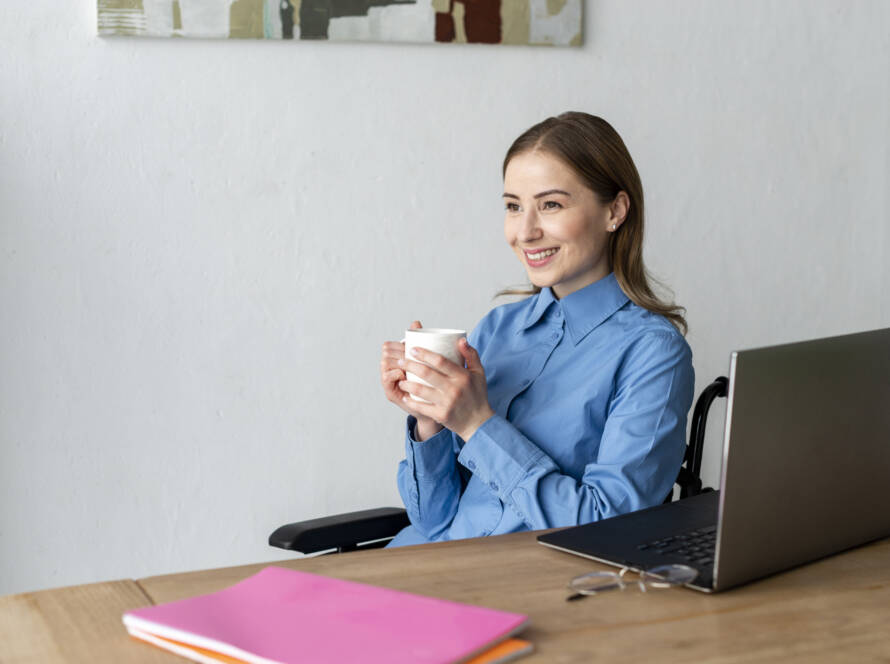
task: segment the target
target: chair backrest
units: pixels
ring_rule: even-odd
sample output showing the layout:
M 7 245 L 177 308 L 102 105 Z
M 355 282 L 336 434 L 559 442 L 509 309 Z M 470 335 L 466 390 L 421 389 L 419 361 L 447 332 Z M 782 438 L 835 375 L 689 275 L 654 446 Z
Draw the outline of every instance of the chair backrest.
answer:
M 725 376 L 720 376 L 704 389 L 697 400 L 693 412 L 689 438 L 683 463 L 678 474 L 675 484 L 679 487 L 679 499 L 694 496 L 713 489 L 702 486 L 700 475 L 704 441 L 708 411 L 715 398 L 727 396 L 728 380 Z M 663 503 L 667 503 L 672 501 L 674 493 L 673 486 Z

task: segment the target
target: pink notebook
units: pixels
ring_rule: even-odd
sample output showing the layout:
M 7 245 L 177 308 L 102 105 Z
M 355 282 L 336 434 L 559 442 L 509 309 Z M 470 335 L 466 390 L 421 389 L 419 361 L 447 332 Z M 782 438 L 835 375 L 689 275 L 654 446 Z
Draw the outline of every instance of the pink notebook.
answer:
M 528 623 L 528 616 L 489 609 L 271 566 L 233 586 L 214 593 L 124 613 L 123 620 L 131 635 L 152 642 L 156 636 L 204 648 L 257 664 L 306 662 L 437 663 L 464 661 L 522 630 Z

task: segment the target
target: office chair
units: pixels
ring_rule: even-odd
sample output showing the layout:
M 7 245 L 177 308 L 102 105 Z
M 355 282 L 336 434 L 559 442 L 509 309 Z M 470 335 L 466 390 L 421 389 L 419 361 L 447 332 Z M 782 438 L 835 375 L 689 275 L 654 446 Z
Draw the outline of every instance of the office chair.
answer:
M 385 507 L 342 514 L 287 524 L 276 529 L 269 537 L 269 544 L 275 547 L 297 551 L 305 554 L 327 551 L 345 552 L 383 547 L 403 528 L 410 523 L 404 508 Z M 703 447 L 708 411 L 715 398 L 727 396 L 728 379 L 722 376 L 717 378 L 703 390 L 694 407 L 690 431 L 690 437 L 682 464 L 675 483 L 679 488 L 679 500 L 713 490 L 703 487 L 700 475 Z M 674 491 L 673 486 L 663 503 L 672 502 Z

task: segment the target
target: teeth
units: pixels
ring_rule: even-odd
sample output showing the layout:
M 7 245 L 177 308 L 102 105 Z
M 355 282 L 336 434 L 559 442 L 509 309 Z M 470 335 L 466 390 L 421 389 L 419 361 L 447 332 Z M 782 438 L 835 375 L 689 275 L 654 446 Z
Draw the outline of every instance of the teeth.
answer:
M 556 253 L 557 249 L 550 249 L 535 254 L 527 253 L 529 260 L 536 261 L 540 260 Z

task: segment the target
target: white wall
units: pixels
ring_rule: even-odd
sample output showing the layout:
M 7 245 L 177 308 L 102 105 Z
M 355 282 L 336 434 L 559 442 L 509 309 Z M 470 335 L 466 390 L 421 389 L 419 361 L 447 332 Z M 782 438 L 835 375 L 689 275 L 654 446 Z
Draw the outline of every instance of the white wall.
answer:
M 264 542 L 278 523 L 398 501 L 394 471 L 402 455 L 401 414 L 381 398 L 377 374 L 379 347 L 415 317 L 432 326 L 473 326 L 498 288 L 524 280 L 501 235 L 499 161 L 512 138 L 546 115 L 579 108 L 607 117 L 624 137 L 640 169 L 648 195 L 648 262 L 688 308 L 698 385 L 725 371 L 730 349 L 890 325 L 890 148 L 890 4 L 880 1 L 588 2 L 583 49 L 163 40 L 97 39 L 92 4 L 31 0 L 5 5 L 0 37 L 0 594 L 110 578 L 131 577 L 285 557 Z M 706 452 L 706 480 L 718 478 L 718 434 L 712 431 Z

